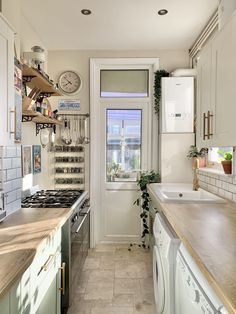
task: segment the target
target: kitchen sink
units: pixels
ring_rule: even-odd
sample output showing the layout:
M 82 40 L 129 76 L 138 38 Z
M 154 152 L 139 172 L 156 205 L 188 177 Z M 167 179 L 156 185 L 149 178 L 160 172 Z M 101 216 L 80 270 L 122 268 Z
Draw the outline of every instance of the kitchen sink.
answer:
M 149 187 L 152 193 L 158 197 L 162 202 L 183 203 L 222 203 L 227 202 L 222 198 L 212 193 L 206 191 L 200 188 L 198 191 L 193 191 L 192 186 L 191 184 L 169 183 L 154 183 L 149 185 Z

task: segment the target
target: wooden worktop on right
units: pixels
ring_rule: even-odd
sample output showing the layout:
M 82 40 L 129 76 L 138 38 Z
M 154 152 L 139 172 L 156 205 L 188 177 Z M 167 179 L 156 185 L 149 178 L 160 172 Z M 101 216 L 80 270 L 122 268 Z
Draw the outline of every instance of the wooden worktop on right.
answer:
M 158 208 L 161 209 L 171 225 L 187 249 L 214 290 L 230 313 L 236 313 L 236 204 L 228 201 L 222 204 L 186 203 L 164 203 L 160 201 L 149 185 L 148 189 Z

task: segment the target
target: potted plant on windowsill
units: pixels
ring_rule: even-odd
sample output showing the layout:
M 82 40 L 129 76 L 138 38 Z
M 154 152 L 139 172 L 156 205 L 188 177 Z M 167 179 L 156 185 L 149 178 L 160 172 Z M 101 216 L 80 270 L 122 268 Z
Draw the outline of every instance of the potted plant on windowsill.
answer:
M 232 172 L 232 153 L 228 152 L 227 151 L 224 155 L 224 160 L 221 161 L 221 163 L 223 167 L 225 174 L 231 174 Z
M 206 166 L 208 150 L 208 148 L 202 148 L 199 150 L 196 146 L 192 145 L 191 144 L 189 151 L 187 155 L 188 158 L 192 158 L 193 160 L 193 166 L 196 158 L 199 160 L 199 167 L 202 168 Z

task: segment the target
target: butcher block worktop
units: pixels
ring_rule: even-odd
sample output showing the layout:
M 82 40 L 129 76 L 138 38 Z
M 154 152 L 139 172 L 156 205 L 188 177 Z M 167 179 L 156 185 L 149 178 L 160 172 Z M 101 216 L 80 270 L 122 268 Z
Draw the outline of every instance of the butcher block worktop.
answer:
M 56 232 L 66 221 L 69 217 L 71 213 L 71 209 L 53 208 L 48 209 L 40 208 L 26 208 L 20 210 L 6 218 L 0 225 L 0 297 L 6 293 L 17 280 L 21 277 L 24 272 L 31 264 L 37 253 L 45 246 L 49 237 L 53 236 Z
M 147 188 L 157 208 L 161 210 L 199 267 L 222 302 L 230 313 L 236 313 L 236 204 L 231 202 L 227 202 L 223 204 L 209 204 L 203 203 L 199 204 L 185 203 L 164 203 L 159 201 L 151 185 Z

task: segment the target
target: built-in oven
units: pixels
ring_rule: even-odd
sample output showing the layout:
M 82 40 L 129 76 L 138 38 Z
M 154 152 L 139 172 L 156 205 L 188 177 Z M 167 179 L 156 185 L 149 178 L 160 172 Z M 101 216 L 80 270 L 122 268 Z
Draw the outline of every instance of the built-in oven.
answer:
M 71 216 L 62 228 L 62 261 L 66 263 L 65 288 L 65 292 L 62 296 L 62 300 L 61 305 L 62 305 L 61 312 L 63 314 L 67 313 L 68 308 L 72 303 L 72 299 L 73 291 L 75 291 L 75 285 L 78 285 L 79 280 L 83 266 L 85 260 L 89 250 L 90 246 L 90 204 L 88 195 L 87 195 L 77 207 L 76 207 Z
M 71 260 L 72 292 L 73 290 L 73 284 L 77 284 L 84 262 L 88 253 L 89 248 L 90 236 L 90 206 L 88 205 L 83 208 L 73 219 L 73 222 L 71 226 Z

